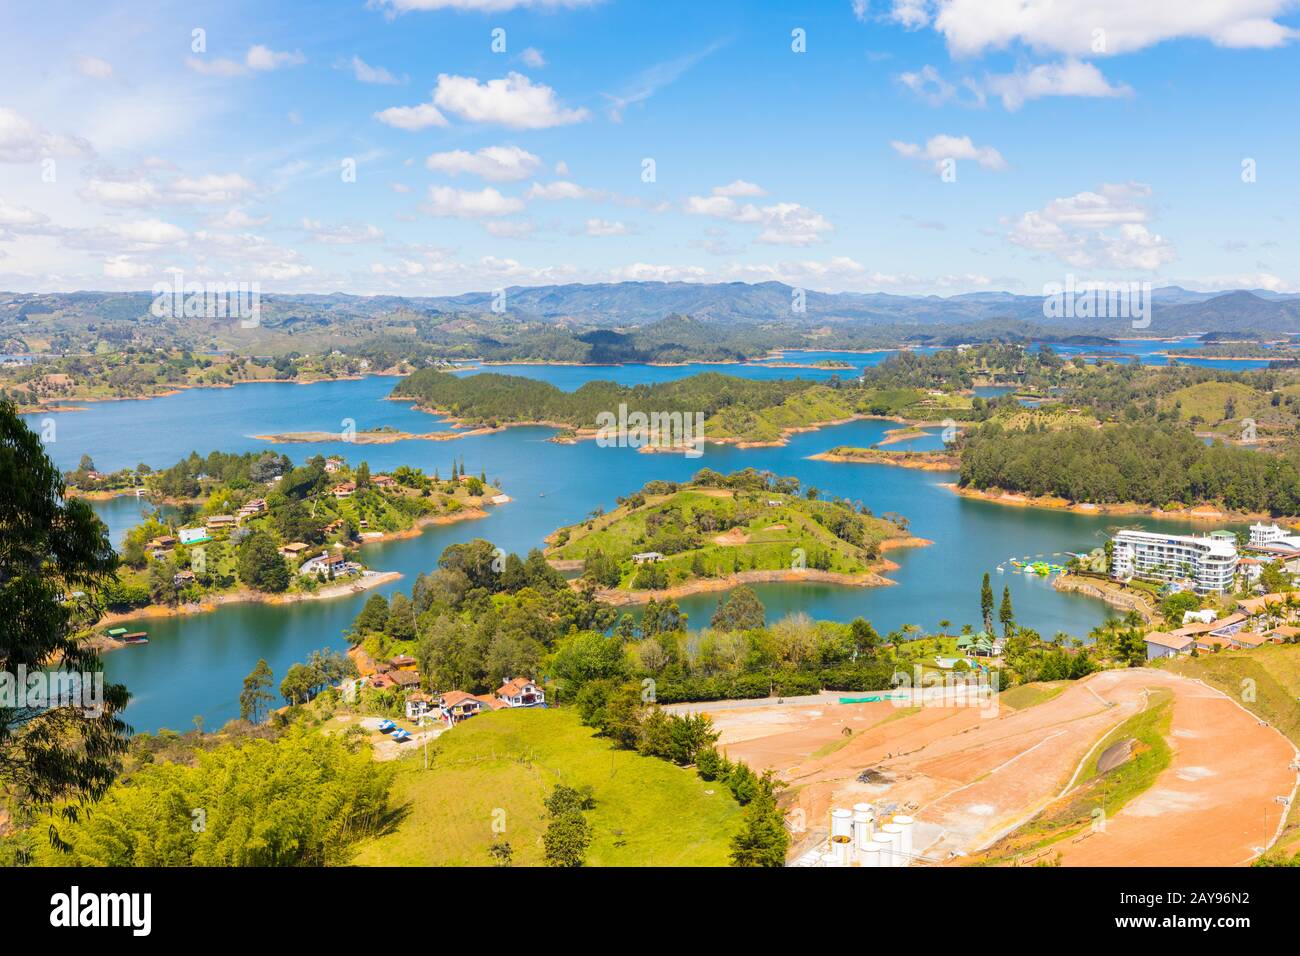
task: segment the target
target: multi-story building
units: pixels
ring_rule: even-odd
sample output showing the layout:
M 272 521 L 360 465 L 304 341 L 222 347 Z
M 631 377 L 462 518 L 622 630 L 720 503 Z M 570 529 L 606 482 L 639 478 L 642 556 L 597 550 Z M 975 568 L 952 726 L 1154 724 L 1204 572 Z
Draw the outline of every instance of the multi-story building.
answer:
M 1172 535 L 1141 531 L 1125 530 L 1116 534 L 1112 540 L 1113 546 L 1112 575 L 1119 579 L 1137 578 L 1166 582 L 1189 581 L 1197 593 L 1224 592 L 1232 588 L 1239 560 L 1235 542 L 1230 534 L 1205 536 Z

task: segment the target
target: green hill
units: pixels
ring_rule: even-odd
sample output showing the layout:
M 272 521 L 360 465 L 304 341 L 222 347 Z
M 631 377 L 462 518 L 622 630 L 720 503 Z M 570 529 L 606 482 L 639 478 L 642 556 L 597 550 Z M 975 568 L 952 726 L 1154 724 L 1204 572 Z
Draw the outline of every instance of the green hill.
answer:
M 739 828 L 741 810 L 724 784 L 702 781 L 694 770 L 615 748 L 580 723 L 575 710 L 561 709 L 502 710 L 474 717 L 441 736 L 430 748 L 430 767 L 426 772 L 418 750 L 402 759 L 391 801 L 405 813 L 393 831 L 364 843 L 353 861 L 359 865 L 490 866 L 489 846 L 499 838 L 510 842 L 515 866 L 542 865 L 546 814 L 542 801 L 555 784 L 593 787 L 595 807 L 587 813 L 594 837 L 586 858 L 589 866 L 726 866 L 731 838 Z M 504 824 L 504 832 L 493 831 L 497 820 Z
M 725 576 L 736 572 L 790 570 L 800 549 L 807 568 L 851 575 L 866 573 L 879 557 L 881 541 L 905 533 L 892 522 L 859 513 L 840 501 L 810 500 L 771 487 L 720 487 L 697 479 L 685 487 L 659 482 L 629 497 L 611 513 L 557 531 L 551 540 L 556 543 L 546 556 L 556 561 L 586 561 L 588 574 L 602 586 L 639 590 L 671 587 L 696 578 Z M 634 564 L 633 554 L 655 551 L 664 557 L 653 564 Z M 667 485 L 666 493 L 648 493 Z

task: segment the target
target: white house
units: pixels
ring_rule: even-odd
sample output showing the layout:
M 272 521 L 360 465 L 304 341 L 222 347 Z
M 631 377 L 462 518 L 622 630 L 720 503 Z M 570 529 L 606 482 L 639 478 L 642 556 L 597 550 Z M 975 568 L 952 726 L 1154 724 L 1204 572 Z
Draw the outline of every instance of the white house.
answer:
M 527 678 L 517 677 L 503 684 L 496 692 L 496 697 L 510 707 L 528 707 L 539 706 L 545 703 L 545 697 L 541 688 Z

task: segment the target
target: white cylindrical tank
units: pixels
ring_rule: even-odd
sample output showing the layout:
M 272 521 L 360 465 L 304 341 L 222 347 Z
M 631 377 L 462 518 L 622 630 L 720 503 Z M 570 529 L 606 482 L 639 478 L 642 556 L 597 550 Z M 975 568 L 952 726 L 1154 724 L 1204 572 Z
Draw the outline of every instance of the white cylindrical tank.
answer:
M 852 813 L 848 809 L 836 808 L 831 810 L 831 836 L 851 836 L 852 832 Z
M 893 839 L 889 834 L 882 832 L 878 832 L 873 835 L 872 840 L 873 845 L 878 846 L 879 850 L 878 856 L 879 858 L 877 865 L 881 867 L 889 867 L 894 865 Z
M 836 836 L 831 838 L 831 852 L 836 861 L 835 865 L 845 867 L 850 866 L 850 853 L 852 845 L 852 838 L 844 834 L 844 836 Z
M 902 828 L 901 851 L 903 855 L 903 865 L 910 865 L 914 852 L 914 835 L 915 823 L 914 818 L 904 815 L 894 815 L 892 822 Z
M 835 867 L 839 866 L 837 859 L 836 854 L 832 852 L 827 852 L 822 854 L 820 864 L 823 867 Z
M 853 808 L 853 824 L 856 847 L 860 851 L 868 845 L 874 832 L 874 809 L 868 803 L 858 803 Z
M 888 823 L 881 827 L 881 834 L 885 835 L 889 840 L 891 859 L 890 865 L 897 867 L 907 865 L 902 853 L 902 827 L 895 823 Z
M 859 865 L 863 867 L 878 867 L 882 865 L 882 858 L 884 851 L 882 844 L 869 840 L 865 847 L 859 848 Z

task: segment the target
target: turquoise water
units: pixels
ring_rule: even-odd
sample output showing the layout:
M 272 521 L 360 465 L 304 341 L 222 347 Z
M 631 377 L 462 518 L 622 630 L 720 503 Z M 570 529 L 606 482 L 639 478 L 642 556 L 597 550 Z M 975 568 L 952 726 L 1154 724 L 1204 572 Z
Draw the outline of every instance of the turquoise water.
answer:
M 102 471 L 143 462 L 168 466 L 190 451 L 276 449 L 298 461 L 317 453 L 337 453 L 381 471 L 405 463 L 446 474 L 462 456 L 471 474 L 482 470 L 515 499 L 481 520 L 431 527 L 415 538 L 366 546 L 365 561 L 375 569 L 400 571 L 404 578 L 382 590 L 408 589 L 419 572 L 432 570 L 445 545 L 481 536 L 513 552 L 540 546 L 544 536 L 656 478 L 685 480 L 703 466 L 726 472 L 749 466 L 799 478 L 825 493 L 861 501 L 877 513 L 896 511 L 910 519 L 912 532 L 935 542 L 931 547 L 894 551 L 893 587 L 862 589 L 816 584 L 771 584 L 756 588 L 772 619 L 797 610 L 822 619 L 869 618 L 882 633 L 912 622 L 933 629 L 942 618 L 957 626 L 978 621 L 980 577 L 993 572 L 995 587 L 1010 586 L 1020 622 L 1048 635 L 1060 630 L 1081 636 L 1107 616 L 1100 602 L 1054 592 L 1046 579 L 996 571 L 1009 558 L 1089 549 L 1101 544 L 1114 523 L 1104 518 L 1002 506 L 960 498 L 941 486 L 954 475 L 890 467 L 812 461 L 807 457 L 837 445 L 869 446 L 881 440 L 894 422 L 861 421 L 794 436 L 785 447 L 748 449 L 709 445 L 700 459 L 599 447 L 593 442 L 562 445 L 547 441 L 554 430 L 528 426 L 449 442 L 412 441 L 366 447 L 340 442 L 272 445 L 251 436 L 273 432 L 340 429 L 349 417 L 359 430 L 385 424 L 415 432 L 445 429 L 445 422 L 387 398 L 393 379 L 377 378 L 306 385 L 272 383 L 190 391 L 161 400 L 91 404 L 86 411 L 33 417 L 54 419 L 56 440 L 46 447 L 62 468 L 71 468 L 88 452 Z M 242 603 L 202 615 L 149 620 L 150 645 L 113 651 L 104 657 L 109 678 L 126 684 L 134 696 L 126 718 L 138 730 L 188 727 L 196 714 L 213 727 L 237 715 L 240 684 L 260 656 L 267 659 L 277 676 L 316 647 L 344 647 L 341 634 L 358 612 L 365 596 L 276 606 Z M 140 502 L 124 497 L 95 504 L 117 540 L 140 517 Z M 698 595 L 681 602 L 693 626 L 706 625 L 720 596 Z M 692 374 L 689 366 L 669 371 L 642 366 L 625 376 L 621 369 L 579 370 L 629 382 L 644 374 Z M 938 433 L 890 447 L 919 450 L 940 445 Z M 572 367 L 529 368 L 570 383 L 577 379 Z M 1146 521 L 1142 524 L 1175 532 L 1191 527 L 1183 523 Z

